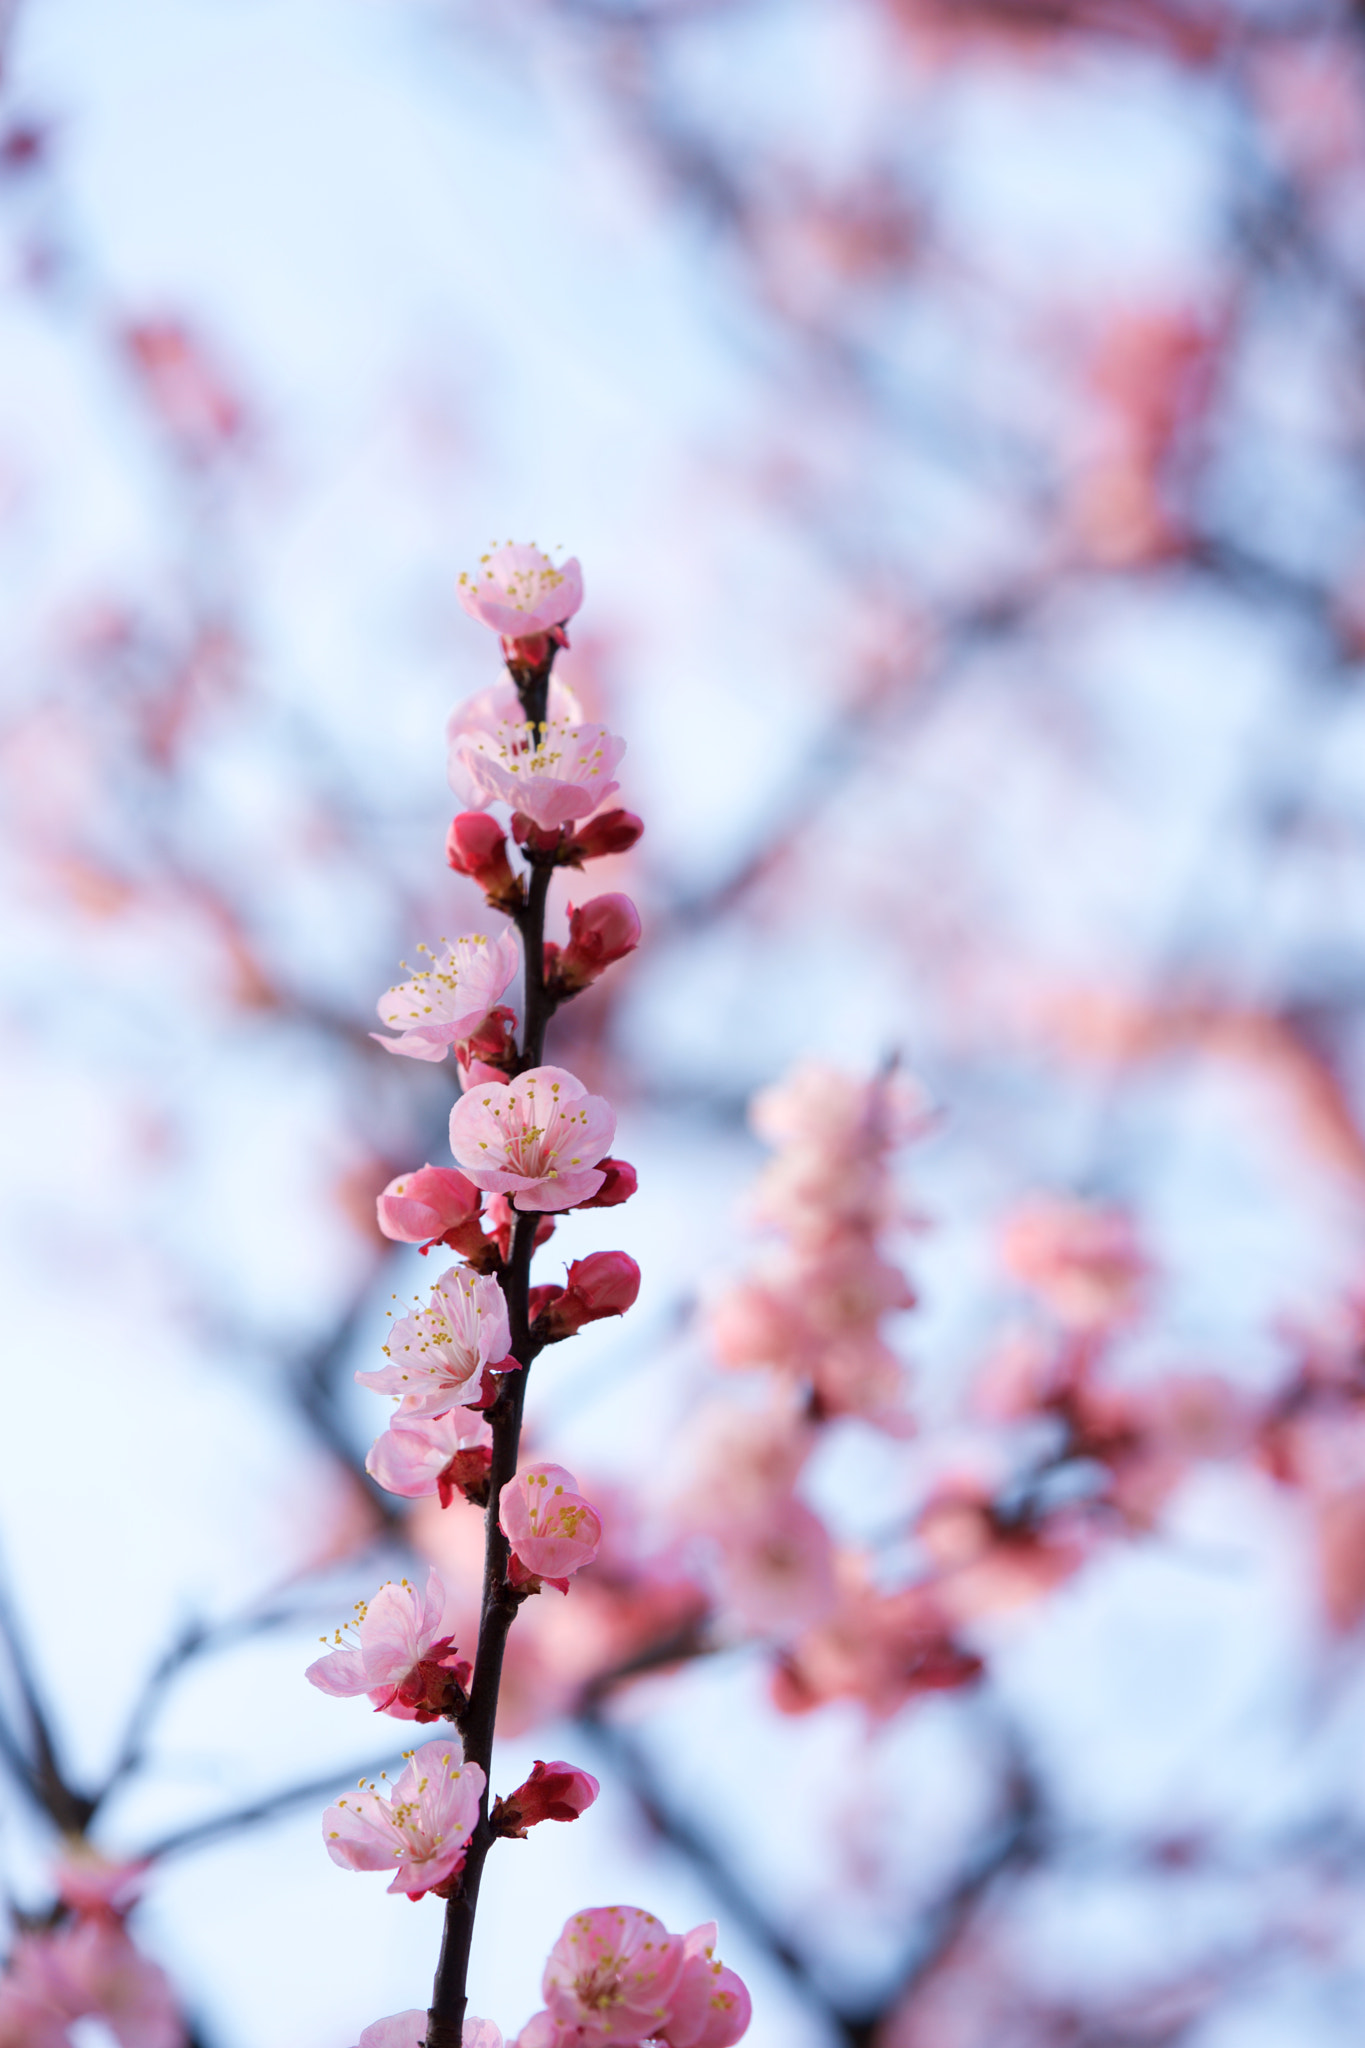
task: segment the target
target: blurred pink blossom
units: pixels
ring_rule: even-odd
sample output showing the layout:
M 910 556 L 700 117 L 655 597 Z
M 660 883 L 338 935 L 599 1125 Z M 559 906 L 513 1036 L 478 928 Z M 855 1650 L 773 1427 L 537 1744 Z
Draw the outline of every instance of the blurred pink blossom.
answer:
M 557 568 L 552 559 L 533 545 L 509 543 L 480 558 L 478 569 L 460 574 L 458 589 L 460 603 L 468 614 L 505 638 L 520 639 L 541 633 L 568 620 L 580 609 L 583 599 L 582 576 L 578 558 L 570 558 Z
M 355 1870 L 390 1870 L 395 1874 L 387 1890 L 417 1899 L 446 1885 L 463 1865 L 466 1845 L 477 1819 L 485 1780 L 480 1766 L 466 1763 L 459 1737 L 452 1735 L 417 1747 L 386 1798 L 372 1783 L 340 1800 L 323 1814 L 324 1839 L 330 1858 L 341 1866 Z
M 1131 1218 L 1121 1210 L 1058 1196 L 1035 1196 L 1021 1206 L 1009 1220 L 1001 1237 L 1001 1254 L 1008 1271 L 1036 1292 L 1063 1325 L 1081 1332 L 1112 1331 L 1132 1321 L 1143 1306 L 1151 1269 Z
M 582 1083 L 564 1069 L 547 1065 L 530 1069 L 510 1084 L 486 1083 L 460 1098 L 450 1114 L 450 1147 L 459 1166 L 481 1189 L 508 1194 L 515 1208 L 522 1211 L 560 1211 L 599 1191 L 606 1177 L 596 1164 L 608 1152 L 615 1130 L 615 1114 L 604 1098 L 588 1094 Z
M 47 1933 L 22 1935 L 14 1948 L 4 1989 L 20 2008 L 26 2000 L 43 2015 L 49 2010 L 66 2022 L 89 2017 L 104 2020 L 122 2048 L 184 2048 L 185 2030 L 164 1972 L 136 1948 L 120 1924 L 99 1916 Z M 45 2042 L 46 2017 L 36 2019 L 33 2037 L 15 2036 L 27 2048 Z M 0 2025 L 5 2023 L 4 2001 L 0 1998 Z M 54 2038 L 65 2041 L 63 2030 Z
M 551 716 L 538 726 L 528 723 L 518 707 L 517 715 L 490 728 L 462 723 L 459 712 L 451 722 L 448 776 L 455 794 L 474 809 L 502 800 L 534 827 L 548 834 L 591 814 L 619 789 L 613 776 L 627 745 L 604 726 Z

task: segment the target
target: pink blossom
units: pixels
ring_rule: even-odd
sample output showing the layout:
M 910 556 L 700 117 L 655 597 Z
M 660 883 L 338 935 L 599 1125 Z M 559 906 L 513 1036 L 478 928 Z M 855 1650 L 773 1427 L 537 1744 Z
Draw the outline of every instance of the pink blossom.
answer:
M 84 1840 L 72 1839 L 54 1869 L 54 1881 L 59 1897 L 77 1913 L 90 1917 L 102 1915 L 119 1918 L 126 1914 L 140 1894 L 149 1866 L 146 1861 L 112 1862 Z
M 1120 1209 L 1099 1207 L 1073 1198 L 1038 1196 L 1025 1203 L 1009 1221 L 1002 1236 L 1001 1251 L 1006 1268 L 1040 1295 L 1061 1323 L 1078 1332 L 1108 1331 L 1133 1320 L 1140 1310 L 1151 1270 L 1131 1218 Z
M 381 996 L 377 1008 L 382 1022 L 401 1035 L 395 1040 L 376 1032 L 369 1035 L 391 1052 L 434 1062 L 443 1059 L 448 1047 L 477 1030 L 514 978 L 520 966 L 519 946 L 512 932 L 503 932 L 491 940 L 479 934 L 460 938 L 439 957 L 431 955 L 432 964 Z
M 602 1534 L 601 1518 L 591 1504 L 577 1492 L 577 1483 L 568 1471 L 552 1463 L 538 1463 L 527 1468 L 502 1490 L 498 1522 L 512 1549 L 511 1583 L 535 1591 L 545 1582 L 566 1593 L 568 1577 L 594 1559 Z
M 569 940 L 563 948 L 549 943 L 545 948 L 545 978 L 551 993 L 560 1000 L 591 985 L 609 966 L 630 954 L 640 944 L 641 928 L 638 913 L 629 898 L 621 894 L 609 894 L 591 899 L 580 907 L 569 906 Z
M 376 1201 L 378 1227 L 386 1237 L 396 1242 L 421 1243 L 438 1241 L 478 1219 L 481 1192 L 463 1175 L 454 1170 L 426 1165 L 391 1180 Z
M 450 1145 L 457 1163 L 478 1187 L 508 1195 L 520 1211 L 558 1211 L 571 1207 L 601 1189 L 606 1177 L 596 1164 L 608 1152 L 615 1130 L 615 1114 L 604 1098 L 591 1095 L 573 1075 L 555 1066 L 537 1066 L 509 1084 L 488 1083 L 461 1097 L 450 1113 Z
M 717 1927 L 713 1921 L 692 1929 L 685 1938 L 683 1967 L 668 2002 L 668 2015 L 658 2037 L 671 2048 L 732 2048 L 748 2029 L 752 2011 L 749 1993 L 739 1976 L 714 1958 Z
M 505 638 L 523 639 L 563 624 L 577 612 L 583 601 L 581 568 L 575 557 L 558 566 L 534 545 L 509 543 L 480 558 L 478 569 L 460 575 L 458 590 L 461 605 L 468 614 Z
M 313 1685 L 336 1698 L 367 1694 L 376 1709 L 423 1721 L 434 1720 L 461 1703 L 472 1668 L 454 1647 L 452 1637 L 439 1631 L 446 1604 L 446 1591 L 434 1568 L 429 1574 L 424 1599 L 406 1581 L 385 1583 L 370 1603 L 357 1602 L 357 1620 L 347 1625 L 356 1635 L 355 1645 L 345 1642 L 342 1628 L 334 1633 L 336 1648 L 308 1668 L 305 1675 Z
M 581 2039 L 595 2048 L 630 2048 L 648 2038 L 657 2038 L 669 2014 L 670 2000 L 684 1964 L 684 1942 L 652 1915 L 631 1906 L 612 1906 L 578 1912 L 567 1922 L 548 1959 L 541 1989 L 552 2021 L 582 2029 Z
M 454 714 L 446 727 L 449 752 L 445 770 L 455 796 L 475 809 L 487 809 L 488 803 L 506 803 L 533 827 L 558 834 L 560 828 L 592 813 L 621 787 L 613 778 L 627 743 L 600 725 L 589 725 L 576 713 L 559 712 L 553 688 L 545 720 L 533 726 L 520 706 L 487 691 Z
M 529 1778 L 511 1794 L 496 1801 L 492 1816 L 495 1832 L 515 1839 L 525 1839 L 530 1826 L 549 1820 L 568 1822 L 581 1816 L 597 1799 L 601 1787 L 593 1775 L 563 1762 L 545 1763 L 537 1759 Z
M 954 1637 L 955 1620 L 933 1587 L 911 1586 L 886 1594 L 871 1584 L 863 1559 L 847 1554 L 838 1559 L 839 1600 L 837 1607 L 784 1654 L 773 1683 L 774 1702 L 782 1712 L 804 1713 L 835 1697 L 859 1698 L 875 1718 L 884 1719 L 897 1711 L 908 1699 L 928 1691 L 952 1689 L 974 1682 L 982 1673 L 982 1659 L 959 1646 Z
M 17 1988 L 11 1979 L 0 1980 L 0 2048 L 67 2048 L 68 2036 L 65 2016 Z
M 404 1419 L 441 1414 L 453 1406 L 478 1400 L 483 1368 L 505 1369 L 513 1363 L 508 1357 L 510 1338 L 505 1296 L 495 1279 L 453 1266 L 436 1281 L 428 1308 L 396 1320 L 384 1350 L 391 1362 L 379 1371 L 355 1373 L 356 1382 L 398 1401 L 398 1415 Z
M 832 1541 L 822 1520 L 802 1502 L 790 1496 L 773 1502 L 764 1518 L 739 1518 L 716 1529 L 720 1547 L 726 1607 L 748 1629 L 763 1632 L 811 1624 L 830 1611 L 837 1599 Z
M 544 1304 L 534 1319 L 534 1334 L 547 1342 L 567 1338 L 590 1321 L 624 1314 L 637 1299 L 641 1278 L 639 1266 L 629 1255 L 619 1251 L 603 1251 L 569 1264 L 566 1287 L 542 1297 Z
M 424 2008 L 412 2010 L 377 2021 L 362 2032 L 357 2048 L 422 2048 L 428 2026 L 428 2013 Z M 461 2048 L 503 2048 L 501 2032 L 493 2022 L 467 2015 L 463 2023 Z
M 480 1505 L 487 1498 L 488 1476 L 491 1466 L 492 1431 L 484 1416 L 466 1407 L 456 1407 L 439 1416 L 398 1419 L 376 1440 L 366 1460 L 366 1469 L 381 1487 L 406 1499 L 437 1495 L 442 1508 L 448 1507 L 457 1490 Z
M 510 1007 L 499 1005 L 494 1008 L 474 1033 L 456 1043 L 455 1054 L 462 1092 L 488 1082 L 503 1083 L 516 1064 L 516 1015 Z
M 520 909 L 524 901 L 524 886 L 508 861 L 505 832 L 485 813 L 478 810 L 458 814 L 449 828 L 446 845 L 447 864 L 453 871 L 466 875 L 482 889 L 490 906 L 510 915 Z
M 477 1821 L 485 1779 L 479 1765 L 467 1764 L 457 1735 L 417 1747 L 387 1798 L 373 1785 L 365 1786 L 328 1808 L 323 1818 L 324 1841 L 332 1861 L 354 1870 L 393 1870 L 390 1893 L 404 1893 L 415 1899 L 445 1885 L 463 1866 L 466 1844 Z
M 50 1933 L 25 1936 L 15 1945 L 8 1984 L 15 1995 L 70 2020 L 94 2016 L 104 2020 L 123 2048 L 183 2048 L 185 2030 L 164 1972 L 135 1947 L 120 1924 L 105 1918 L 95 1918 Z M 34 2045 L 43 2041 L 41 2029 L 33 2037 Z
M 943 1480 L 922 1509 L 916 1526 L 921 1541 L 940 1572 L 933 1589 L 948 1613 L 961 1623 L 1031 1605 L 1076 1574 L 1090 1555 L 1094 1542 L 1082 1517 L 1074 1511 L 1059 1511 L 1031 1526 L 1011 1526 L 995 1513 L 989 1491 L 972 1477 L 965 1476 Z

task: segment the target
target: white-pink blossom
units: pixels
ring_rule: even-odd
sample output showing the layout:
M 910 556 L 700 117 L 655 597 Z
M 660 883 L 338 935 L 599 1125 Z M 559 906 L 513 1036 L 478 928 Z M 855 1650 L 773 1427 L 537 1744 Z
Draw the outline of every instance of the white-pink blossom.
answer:
M 408 1499 L 438 1494 L 442 1508 L 447 1507 L 457 1491 L 476 1496 L 484 1492 L 491 1463 L 492 1431 L 484 1415 L 467 1407 L 456 1407 L 439 1416 L 398 1419 L 376 1441 L 366 1459 L 366 1469 L 383 1489 Z
M 598 1511 L 578 1492 L 576 1479 L 564 1468 L 548 1463 L 537 1463 L 528 1468 L 502 1489 L 498 1521 L 512 1549 L 512 1582 L 519 1585 L 544 1582 L 566 1592 L 568 1577 L 595 1558 L 603 1529 Z
M 418 951 L 430 954 L 431 965 L 412 973 L 409 979 L 391 988 L 376 1004 L 382 1023 L 401 1034 L 395 1040 L 376 1032 L 369 1035 L 391 1052 L 429 1061 L 443 1060 L 449 1047 L 477 1031 L 517 973 L 521 957 L 515 936 L 506 930 L 491 939 L 482 935 L 465 935 L 453 943 L 441 941 L 446 950 L 438 956 L 423 944 Z
M 656 1917 L 635 1907 L 613 1906 L 586 1910 L 571 1917 L 551 1951 L 542 1980 L 542 1991 L 552 2022 L 581 2028 L 581 2039 L 595 2048 L 633 2048 L 644 2040 L 658 2037 L 685 1960 L 684 1939 L 669 1932 Z
M 424 2009 L 412 2009 L 406 2012 L 376 2021 L 363 2030 L 357 2048 L 422 2048 L 428 2026 L 428 2012 Z M 468 2014 L 463 2023 L 461 2048 L 503 2048 L 501 2030 L 492 2022 Z
M 732 2048 L 747 2030 L 751 2016 L 751 2000 L 743 1981 L 714 1957 L 717 1928 L 713 1921 L 692 1929 L 685 1938 L 683 1966 L 668 2001 L 668 2015 L 658 2037 L 671 2048 Z
M 449 725 L 448 779 L 458 798 L 478 810 L 502 800 L 544 830 L 554 830 L 591 814 L 620 788 L 614 776 L 627 744 L 601 725 L 551 715 L 541 723 L 529 723 L 519 709 L 516 716 L 498 721 L 492 728 L 464 723 L 458 712 Z
M 435 1282 L 428 1308 L 395 1320 L 384 1350 L 391 1363 L 376 1372 L 356 1372 L 356 1382 L 398 1401 L 398 1414 L 405 1419 L 434 1415 L 478 1399 L 484 1367 L 501 1368 L 508 1359 L 510 1337 L 505 1296 L 495 1279 L 453 1266 Z
M 372 1783 L 339 1800 L 323 1814 L 323 1832 L 328 1854 L 338 1865 L 357 1870 L 391 1870 L 394 1874 L 388 1891 L 418 1898 L 447 1882 L 462 1867 L 469 1838 L 477 1819 L 486 1777 L 479 1766 L 465 1761 L 461 1742 L 455 1735 L 417 1747 L 387 1797 Z
M 367 1695 L 377 1710 L 419 1720 L 438 1719 L 467 1687 L 471 1667 L 440 1628 L 447 1601 L 444 1585 L 434 1569 L 430 1570 L 424 1596 L 406 1581 L 386 1583 L 369 1603 L 356 1602 L 356 1619 L 334 1633 L 334 1649 L 308 1667 L 305 1675 L 314 1686 L 334 1697 Z M 354 1642 L 347 1641 L 347 1630 L 354 1634 Z
M 562 624 L 579 611 L 583 598 L 581 567 L 576 557 L 558 565 L 534 545 L 509 543 L 482 556 L 476 570 L 460 574 L 458 589 L 459 601 L 467 613 L 505 638 L 526 638 Z
M 450 1115 L 450 1150 L 464 1173 L 480 1188 L 509 1195 L 518 1211 L 560 1211 L 596 1194 L 607 1178 L 597 1164 L 608 1152 L 615 1133 L 615 1115 L 606 1099 L 591 1095 L 571 1073 L 555 1066 L 539 1066 L 528 1071 L 509 1084 L 490 1083 L 474 1088 L 456 1103 Z

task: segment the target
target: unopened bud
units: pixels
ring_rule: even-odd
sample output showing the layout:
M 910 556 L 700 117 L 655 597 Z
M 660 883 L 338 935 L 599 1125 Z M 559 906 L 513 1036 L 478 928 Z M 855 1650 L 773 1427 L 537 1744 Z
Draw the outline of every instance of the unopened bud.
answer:
M 528 1828 L 545 1820 L 568 1822 L 577 1818 L 597 1800 L 601 1786 L 592 1774 L 557 1760 L 548 1764 L 537 1759 L 529 1778 L 512 1794 L 496 1800 L 490 1817 L 494 1834 L 516 1839 L 526 1839 Z
M 505 833 L 485 812 L 460 813 L 452 822 L 447 838 L 446 851 L 448 865 L 455 871 L 466 875 L 482 889 L 489 904 L 509 914 L 521 908 L 524 901 L 523 883 L 513 870 L 507 857 Z
M 604 1251 L 570 1263 L 565 1289 L 546 1302 L 534 1317 L 533 1334 L 544 1343 L 555 1342 L 572 1335 L 590 1321 L 623 1314 L 636 1302 L 641 1278 L 639 1265 L 623 1251 Z
M 580 868 L 585 860 L 626 852 L 638 842 L 644 831 L 642 819 L 624 809 L 612 809 L 593 816 L 567 840 L 561 852 L 561 861 Z
M 454 1244 L 453 1234 L 478 1218 L 481 1194 L 464 1175 L 454 1170 L 427 1165 L 392 1180 L 377 1198 L 377 1220 L 380 1231 L 394 1242 L 421 1243 L 444 1242 Z
M 636 1170 L 629 1162 L 608 1157 L 598 1161 L 598 1169 L 607 1176 L 597 1193 L 576 1204 L 580 1208 L 590 1208 L 616 1206 L 626 1201 L 637 1191 L 638 1181 Z
M 628 896 L 614 892 L 597 897 L 577 908 L 569 907 L 569 943 L 563 948 L 546 947 L 545 977 L 548 993 L 559 1001 L 592 984 L 608 966 L 628 955 L 640 944 L 641 928 L 638 913 Z
M 513 834 L 518 844 L 533 852 L 552 853 L 559 849 L 564 836 L 564 828 L 560 826 L 541 827 L 525 814 L 518 811 L 512 814 L 511 822 Z
M 463 1088 L 490 1081 L 504 1082 L 516 1062 L 516 1020 L 514 1011 L 505 1005 L 499 1005 L 490 1011 L 475 1033 L 455 1045 L 455 1054 Z

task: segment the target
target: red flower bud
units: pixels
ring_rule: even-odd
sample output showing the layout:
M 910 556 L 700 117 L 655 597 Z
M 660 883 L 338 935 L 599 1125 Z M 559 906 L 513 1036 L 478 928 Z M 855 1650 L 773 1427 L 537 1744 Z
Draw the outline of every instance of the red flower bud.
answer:
M 464 812 L 454 819 L 449 830 L 446 847 L 448 865 L 455 871 L 469 876 L 482 889 L 489 904 L 510 914 L 523 906 L 524 892 L 522 881 L 513 871 L 507 857 L 505 834 L 492 818 L 482 812 Z
M 580 868 L 585 860 L 626 852 L 638 842 L 645 828 L 639 817 L 623 809 L 613 809 L 598 814 L 590 819 L 568 839 L 561 853 L 561 861 Z
M 567 1286 L 534 1312 L 533 1329 L 535 1336 L 547 1344 L 575 1334 L 587 1322 L 625 1313 L 637 1299 L 641 1276 L 637 1263 L 622 1251 L 597 1252 L 569 1265 Z
M 594 898 L 579 908 L 570 907 L 569 943 L 562 949 L 546 946 L 545 975 L 548 992 L 560 1000 L 592 984 L 608 966 L 632 952 L 640 943 L 641 929 L 638 913 L 628 897 L 615 893 Z
M 491 1448 L 485 1445 L 476 1445 L 457 1451 L 437 1477 L 437 1492 L 441 1508 L 448 1508 L 457 1491 L 474 1506 L 484 1507 L 488 1502 L 492 1456 Z
M 537 1760 L 529 1778 L 511 1796 L 496 1799 L 490 1819 L 495 1834 L 516 1839 L 526 1839 L 528 1828 L 544 1820 L 573 1821 L 598 1799 L 600 1783 L 589 1773 L 559 1761 L 548 1763 Z
M 580 1208 L 616 1206 L 626 1201 L 637 1191 L 638 1181 L 635 1168 L 626 1161 L 608 1157 L 598 1161 L 598 1169 L 606 1173 L 606 1179 L 597 1193 L 575 1205 Z
M 549 827 L 540 827 L 524 813 L 514 812 L 511 819 L 513 834 L 518 844 L 539 853 L 554 852 L 558 850 L 564 837 L 564 828 L 559 826 Z
M 474 1035 L 455 1044 L 455 1055 L 463 1086 L 490 1080 L 501 1081 L 511 1072 L 516 1060 L 516 1020 L 514 1011 L 505 1005 L 499 1005 L 492 1009 Z

